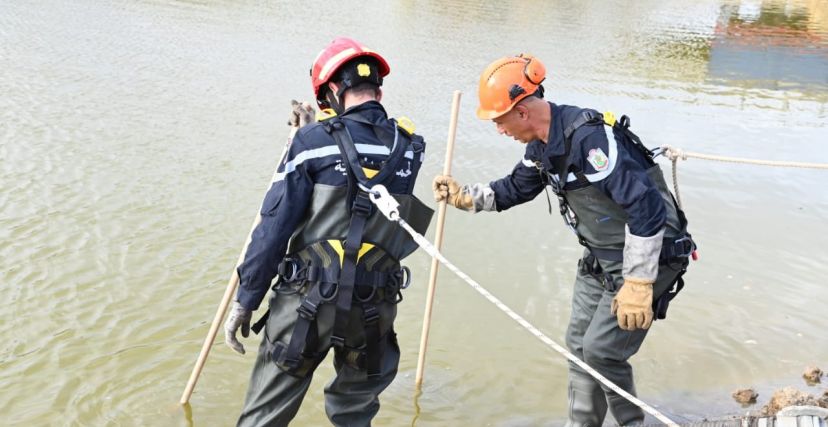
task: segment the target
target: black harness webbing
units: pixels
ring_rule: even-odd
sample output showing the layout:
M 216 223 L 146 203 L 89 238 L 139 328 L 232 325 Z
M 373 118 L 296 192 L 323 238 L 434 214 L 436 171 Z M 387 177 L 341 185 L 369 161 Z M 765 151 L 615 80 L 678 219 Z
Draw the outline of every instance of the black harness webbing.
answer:
M 577 231 L 578 219 L 569 206 L 564 188 L 566 184 L 568 175 L 571 171 L 576 177 L 578 185 L 590 185 L 589 181 L 581 170 L 570 163 L 569 158 L 572 146 L 572 138 L 576 130 L 585 125 L 597 125 L 604 126 L 604 115 L 588 110 L 584 110 L 564 129 L 564 153 L 551 159 L 551 163 L 557 173 L 557 182 L 552 182 L 552 188 L 558 199 L 560 212 L 565 222 L 573 231 L 576 235 L 580 244 L 585 247 L 597 258 L 612 261 L 623 261 L 623 251 L 617 250 L 595 248 L 591 247 L 583 236 Z M 679 257 L 688 257 L 696 247 L 690 236 L 686 231 L 687 223 L 686 217 L 671 194 L 672 198 L 680 223 L 680 228 L 686 234 L 673 242 L 667 242 L 663 245 L 660 262 Z M 639 137 L 629 130 L 630 122 L 629 118 L 624 114 L 613 128 L 620 128 L 638 150 L 640 150 L 651 167 L 656 164 L 653 158 L 654 152 L 646 147 L 641 141 Z
M 270 355 L 273 361 L 290 371 L 294 372 L 303 367 L 305 359 L 316 358 L 316 352 L 318 345 L 318 333 L 316 319 L 319 307 L 323 299 L 319 285 L 315 284 L 303 299 L 297 311 L 299 315 L 292 335 L 286 349 L 281 347 L 276 347 Z
M 587 111 L 582 112 L 564 129 L 564 154 L 552 158 L 552 165 L 557 173 L 557 182 L 551 183 L 559 202 L 560 212 L 566 224 L 573 230 L 579 241 L 590 253 L 591 257 L 605 260 L 623 262 L 623 250 L 594 248 L 590 246 L 584 237 L 577 230 L 578 220 L 567 201 L 565 187 L 568 175 L 571 171 L 576 177 L 579 185 L 590 185 L 582 170 L 573 166 L 569 161 L 573 135 L 578 128 L 587 125 L 605 125 L 603 114 Z M 653 303 L 655 319 L 665 319 L 670 302 L 684 286 L 684 277 L 691 253 L 696 249 L 696 245 L 687 231 L 687 218 L 671 193 L 683 235 L 674 241 L 664 240 L 659 258 L 659 264 L 664 265 L 680 262 L 681 266 L 675 280 L 674 287 L 663 294 Z M 629 130 L 630 119 L 625 115 L 613 125 L 613 130 L 620 130 L 637 149 L 642 152 L 650 167 L 655 166 L 654 153 L 643 144 L 638 136 Z M 606 275 L 601 278 L 606 286 L 614 286 Z M 602 271 L 594 271 L 595 274 L 601 275 Z
M 345 340 L 352 305 L 357 274 L 357 258 L 362 242 L 366 223 L 373 210 L 373 206 L 365 189 L 387 181 L 392 177 L 404 154 L 410 138 L 400 139 L 401 132 L 396 128 L 391 142 L 387 132 L 380 131 L 376 125 L 357 112 L 348 114 L 346 118 L 362 123 L 370 125 L 379 139 L 389 148 L 390 154 L 374 177 L 368 179 L 363 171 L 354 142 L 342 119 L 338 117 L 327 120 L 325 126 L 335 141 L 345 162 L 349 184 L 349 197 L 352 207 L 349 225 L 343 248 L 342 264 L 336 286 L 338 291 L 335 300 L 336 309 L 331 342 L 336 348 L 345 349 Z M 319 285 L 315 284 L 298 309 L 299 315 L 287 349 L 281 358 L 288 368 L 304 366 L 300 355 L 312 357 L 318 345 L 318 333 L 316 323 L 316 313 L 320 304 L 324 302 L 318 289 Z M 371 301 L 361 302 L 366 341 L 366 368 L 369 378 L 379 375 L 383 348 L 380 344 L 379 313 Z

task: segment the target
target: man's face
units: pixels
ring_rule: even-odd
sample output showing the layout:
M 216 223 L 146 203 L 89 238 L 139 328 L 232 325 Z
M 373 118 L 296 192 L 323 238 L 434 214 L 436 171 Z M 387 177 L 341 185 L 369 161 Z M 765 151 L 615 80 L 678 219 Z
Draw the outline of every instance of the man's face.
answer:
M 512 110 L 505 114 L 492 120 L 495 124 L 498 132 L 503 135 L 509 136 L 521 143 L 528 143 L 536 138 L 529 122 L 526 108 L 520 105 L 516 105 Z

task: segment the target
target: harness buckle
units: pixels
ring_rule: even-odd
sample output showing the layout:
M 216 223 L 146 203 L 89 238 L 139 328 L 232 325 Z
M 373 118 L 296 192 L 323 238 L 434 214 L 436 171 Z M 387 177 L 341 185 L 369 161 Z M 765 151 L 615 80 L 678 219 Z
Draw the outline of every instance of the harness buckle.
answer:
M 319 281 L 320 272 L 318 268 L 310 268 L 310 266 L 306 267 L 307 272 L 306 277 L 306 278 L 308 282 L 315 282 Z
M 615 278 L 611 274 L 607 273 L 603 273 L 601 276 L 601 282 L 605 290 L 609 292 L 615 292 L 621 287 L 615 283 Z
M 685 236 L 681 238 L 674 241 L 674 250 L 678 249 L 682 252 L 674 254 L 675 257 L 682 258 L 687 258 L 693 253 L 695 245 L 689 236 L 685 235 Z
M 318 305 L 308 300 L 308 298 L 305 298 L 297 309 L 299 316 L 309 321 L 311 321 L 315 319 L 318 309 Z
M 342 337 L 333 334 L 330 339 L 332 344 L 336 347 L 339 348 L 344 348 L 345 344 L 345 339 Z
M 363 320 L 366 325 L 372 325 L 376 323 L 379 318 L 379 313 L 375 306 L 371 305 L 364 305 L 363 308 Z
M 366 193 L 360 192 L 356 195 L 352 207 L 353 214 L 361 216 L 366 217 L 370 215 L 372 208 L 372 204 Z

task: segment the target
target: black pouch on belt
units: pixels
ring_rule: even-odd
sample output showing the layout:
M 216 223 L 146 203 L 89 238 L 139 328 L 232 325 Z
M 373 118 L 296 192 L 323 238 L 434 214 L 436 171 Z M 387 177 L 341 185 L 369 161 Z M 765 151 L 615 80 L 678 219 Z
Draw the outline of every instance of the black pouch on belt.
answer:
M 666 315 L 669 307 L 670 302 L 674 299 L 683 288 L 685 283 L 682 276 L 686 273 L 686 269 L 689 262 L 685 259 L 677 276 L 670 289 L 666 290 L 659 298 L 654 301 L 653 305 L 654 319 L 659 320 L 666 319 Z

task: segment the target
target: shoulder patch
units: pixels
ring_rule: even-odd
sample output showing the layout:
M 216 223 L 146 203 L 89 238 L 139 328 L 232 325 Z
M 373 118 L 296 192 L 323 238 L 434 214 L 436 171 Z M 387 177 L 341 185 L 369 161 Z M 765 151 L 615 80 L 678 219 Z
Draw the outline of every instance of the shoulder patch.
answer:
M 609 165 L 609 160 L 605 153 L 603 152 L 601 148 L 594 148 L 589 151 L 587 159 L 589 163 L 593 166 L 596 171 L 601 171 L 606 170 Z

